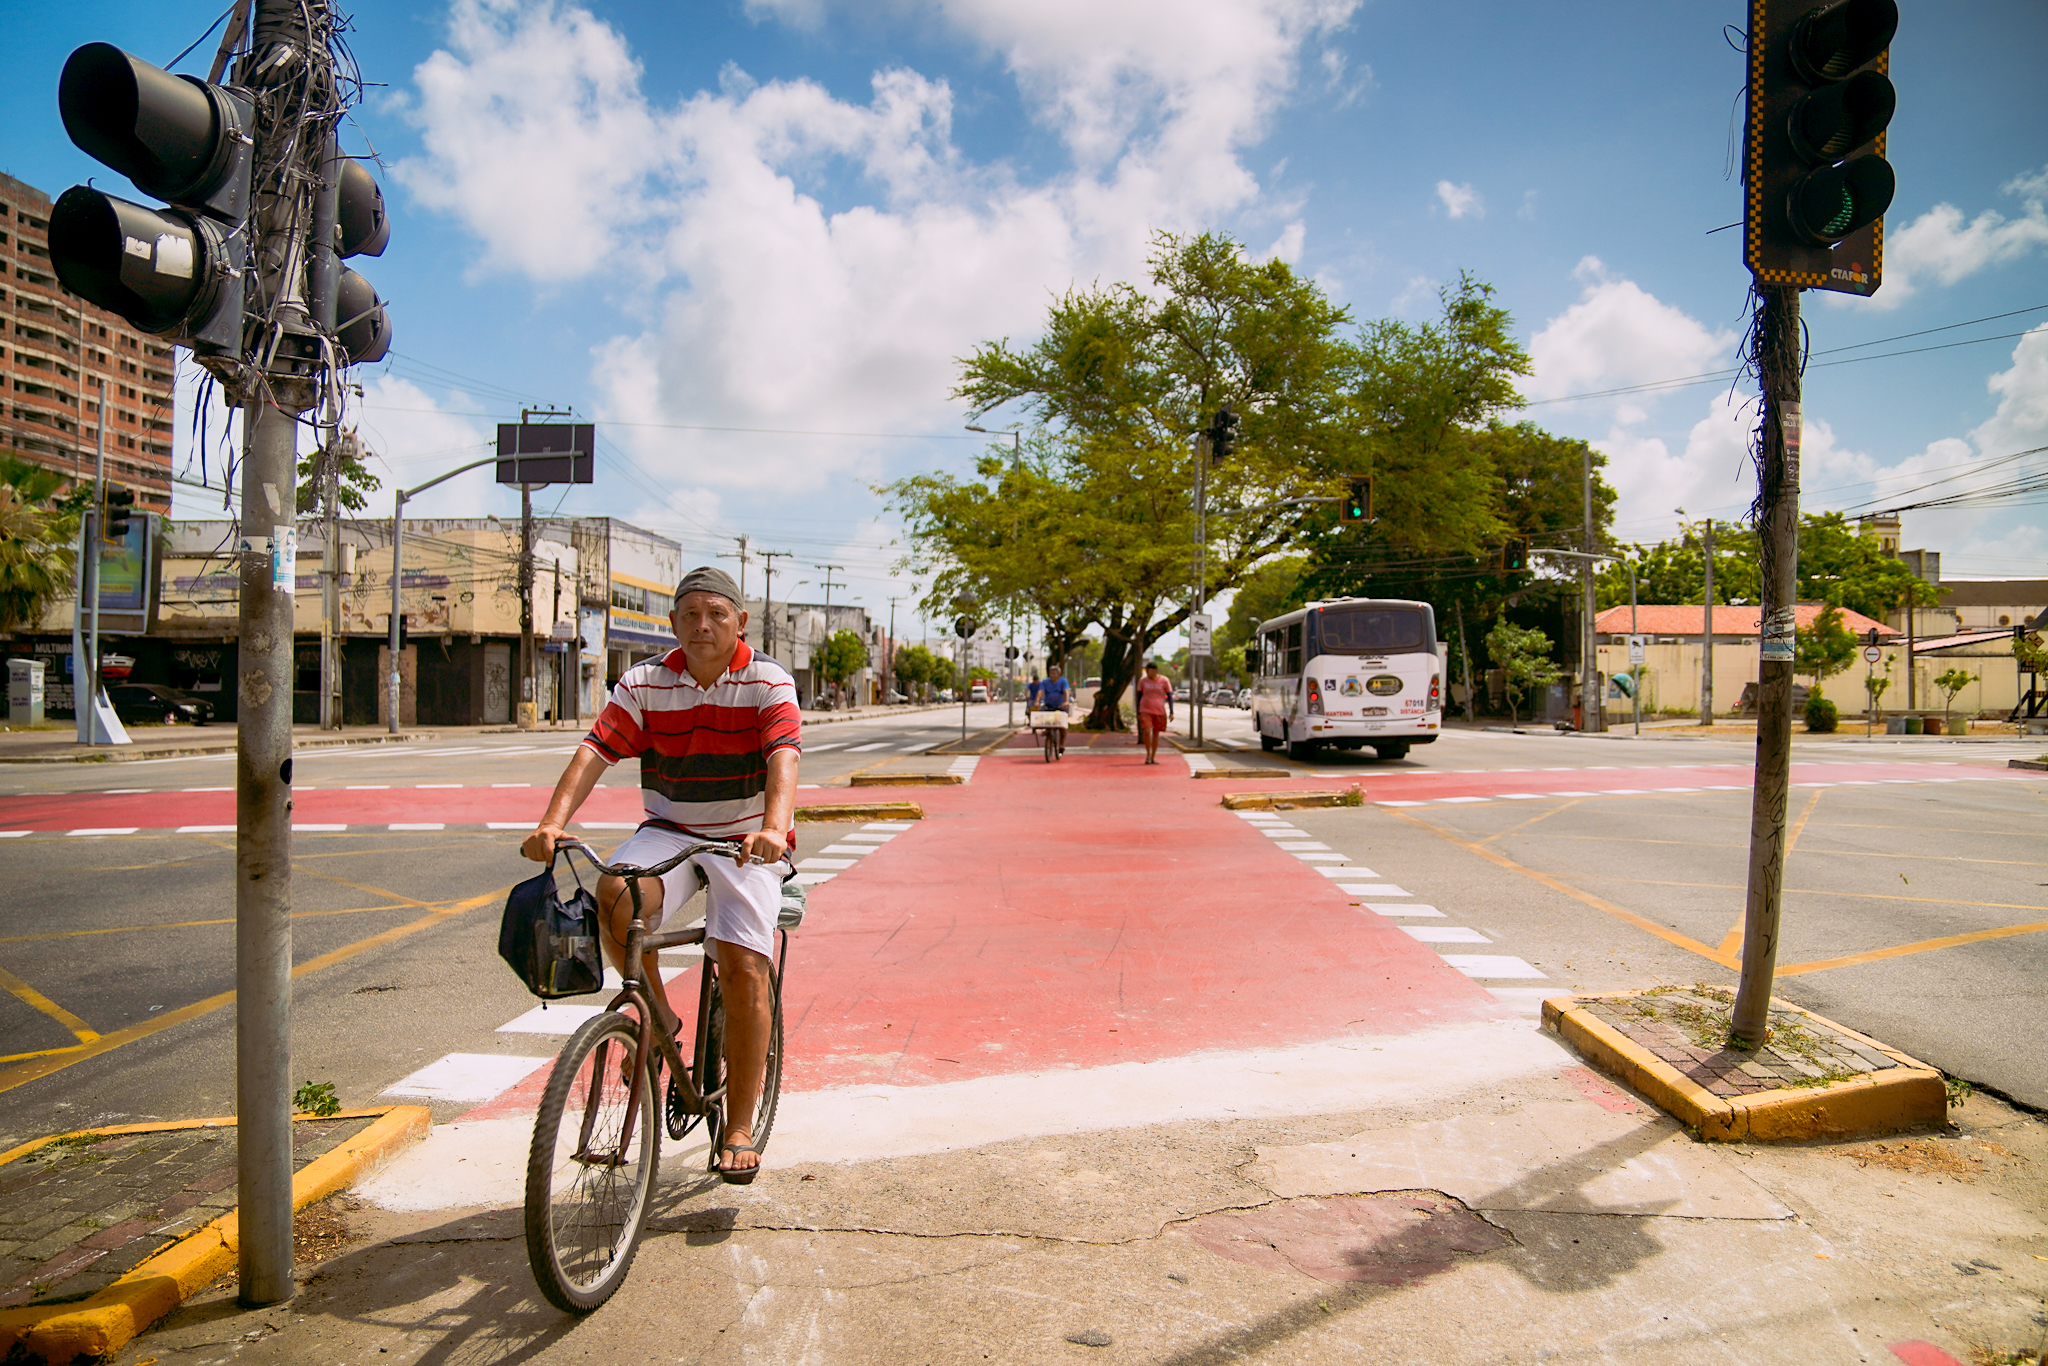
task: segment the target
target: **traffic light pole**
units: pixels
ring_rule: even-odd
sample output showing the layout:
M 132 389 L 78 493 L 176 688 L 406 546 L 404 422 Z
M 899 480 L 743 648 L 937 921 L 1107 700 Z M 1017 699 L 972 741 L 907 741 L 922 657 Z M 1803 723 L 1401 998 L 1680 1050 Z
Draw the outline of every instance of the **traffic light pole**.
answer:
M 1778 946 L 1785 855 L 1795 643 L 1796 571 L 1800 428 L 1800 335 L 1798 287 L 1757 284 L 1761 302 L 1751 354 L 1759 373 L 1763 403 L 1758 436 L 1759 492 L 1755 520 L 1759 534 L 1762 599 L 1757 743 L 1741 968 L 1731 1028 L 1734 1038 L 1754 1048 L 1768 1037 L 1768 1012 Z
M 521 708 L 516 723 L 523 729 L 537 722 L 537 697 L 533 616 L 533 526 L 531 484 L 522 483 L 521 549 L 518 574 L 521 620 Z
M 1714 640 L 1713 619 L 1714 597 L 1714 520 L 1709 516 L 1704 529 L 1705 566 L 1704 595 L 1702 688 L 1699 725 L 1711 727 L 1714 720 L 1713 698 L 1714 678 Z

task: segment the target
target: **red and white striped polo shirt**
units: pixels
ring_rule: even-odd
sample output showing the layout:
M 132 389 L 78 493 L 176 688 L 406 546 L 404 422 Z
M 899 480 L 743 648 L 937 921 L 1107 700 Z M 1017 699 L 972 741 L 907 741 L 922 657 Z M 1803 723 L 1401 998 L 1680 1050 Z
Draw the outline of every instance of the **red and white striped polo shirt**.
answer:
M 741 639 L 725 672 L 708 689 L 695 682 L 681 647 L 627 670 L 582 743 L 609 764 L 638 756 L 645 808 L 650 818 L 702 838 L 729 838 L 763 829 L 768 755 L 779 748 L 801 749 L 801 723 L 793 679 L 779 664 L 757 654 Z

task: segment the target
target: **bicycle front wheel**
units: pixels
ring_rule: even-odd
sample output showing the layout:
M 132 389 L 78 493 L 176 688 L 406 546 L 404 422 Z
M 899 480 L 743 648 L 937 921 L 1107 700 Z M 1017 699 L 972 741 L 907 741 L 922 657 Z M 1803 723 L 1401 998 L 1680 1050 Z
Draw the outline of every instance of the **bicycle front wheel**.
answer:
M 603 1304 L 624 1281 L 643 1230 L 657 1170 L 659 1117 L 649 1065 L 637 1062 L 640 1024 L 624 1014 L 610 1011 L 579 1027 L 556 1061 L 539 1108 L 526 1174 L 525 1229 L 530 1261 L 540 1289 L 549 1302 L 569 1313 L 588 1313 Z

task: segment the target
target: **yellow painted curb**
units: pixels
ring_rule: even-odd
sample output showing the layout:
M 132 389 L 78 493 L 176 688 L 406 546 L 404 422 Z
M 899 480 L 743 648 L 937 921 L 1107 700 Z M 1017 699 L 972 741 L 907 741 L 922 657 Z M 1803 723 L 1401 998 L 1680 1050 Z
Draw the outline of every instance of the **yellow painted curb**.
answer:
M 235 1265 L 238 1252 L 238 1214 L 232 1211 L 150 1257 L 114 1283 L 80 1304 L 0 1310 L 0 1355 L 23 1353 L 30 1359 L 62 1364 L 81 1356 L 107 1359 L 145 1328 Z M 379 1116 L 366 1130 L 298 1170 L 293 1179 L 293 1208 L 295 1212 L 342 1189 L 388 1160 L 401 1147 L 427 1135 L 432 1112 L 420 1105 L 338 1113 L 327 1120 Z M 115 1134 L 203 1127 L 233 1127 L 233 1118 L 165 1124 L 116 1126 L 91 1132 Z M 61 1137 L 54 1136 L 10 1151 L 9 1158 Z
M 1643 1047 L 1576 1005 L 1578 996 L 1546 998 L 1542 1006 L 1542 1022 L 1596 1066 L 1626 1082 L 1705 1140 L 1769 1142 L 1873 1135 L 1946 1121 L 1947 1086 L 1940 1072 L 1870 1037 L 1778 999 L 1769 1008 L 1799 1014 L 1887 1055 L 1897 1067 L 1822 1086 L 1773 1089 L 1744 1096 L 1724 1097 L 1713 1094 Z M 1642 993 L 1604 993 L 1603 999 Z
M 916 820 L 924 818 L 922 808 L 914 802 L 854 802 L 834 805 L 817 805 L 800 807 L 795 810 L 794 819 L 800 822 L 850 820 Z
M 1247 780 L 1290 779 L 1298 776 L 1294 770 L 1240 767 L 1227 769 L 1195 769 L 1191 776 L 1197 779 L 1224 779 Z
M 930 785 L 957 785 L 964 782 L 962 775 L 949 773 L 899 773 L 878 772 L 853 774 L 849 781 L 851 787 Z
M 1230 810 L 1262 809 L 1280 809 L 1310 807 L 1337 807 L 1363 804 L 1355 790 L 1337 791 L 1315 790 L 1311 791 L 1227 793 L 1221 799 L 1221 805 Z

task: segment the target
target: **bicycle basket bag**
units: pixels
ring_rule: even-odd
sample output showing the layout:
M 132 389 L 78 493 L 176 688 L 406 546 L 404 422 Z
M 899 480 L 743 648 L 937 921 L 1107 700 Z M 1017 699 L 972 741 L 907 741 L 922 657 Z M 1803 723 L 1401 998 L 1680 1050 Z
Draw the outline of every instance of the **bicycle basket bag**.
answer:
M 565 903 L 559 894 L 552 865 L 547 871 L 514 887 L 508 897 L 500 929 L 498 952 L 534 995 L 547 1000 L 599 991 L 603 984 L 603 965 L 598 936 L 597 905 L 593 894 L 577 880 L 577 892 Z

